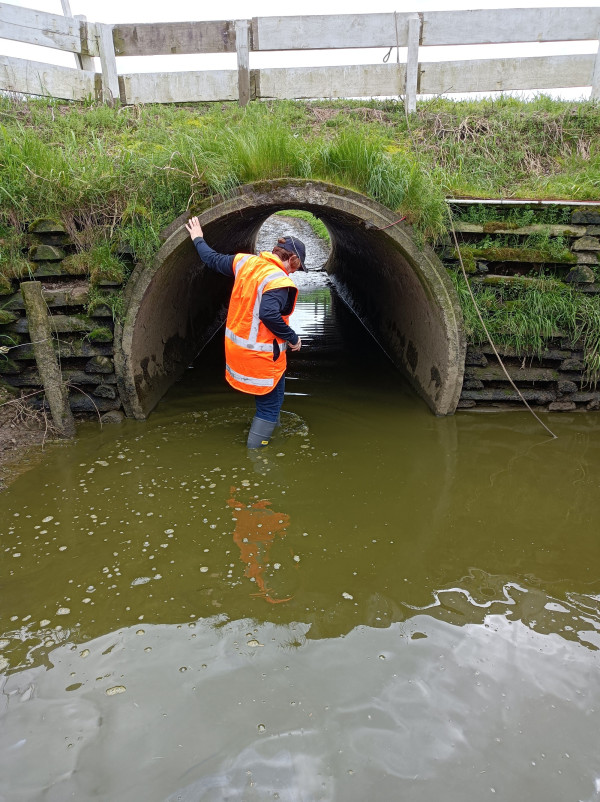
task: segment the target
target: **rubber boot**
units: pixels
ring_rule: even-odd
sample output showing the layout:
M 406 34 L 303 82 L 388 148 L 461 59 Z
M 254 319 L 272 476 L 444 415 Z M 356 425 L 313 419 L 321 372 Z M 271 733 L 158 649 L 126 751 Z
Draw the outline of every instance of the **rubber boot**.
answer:
M 262 448 L 268 445 L 271 437 L 277 425 L 277 421 L 267 421 L 256 416 L 254 416 L 248 436 L 247 444 L 247 448 L 252 449 Z

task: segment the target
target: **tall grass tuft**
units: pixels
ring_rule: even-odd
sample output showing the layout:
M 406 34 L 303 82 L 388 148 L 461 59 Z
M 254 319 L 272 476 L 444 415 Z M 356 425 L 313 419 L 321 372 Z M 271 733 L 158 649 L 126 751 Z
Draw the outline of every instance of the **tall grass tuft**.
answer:
M 585 375 L 588 382 L 595 385 L 600 379 L 600 296 L 583 294 L 555 279 L 543 278 L 536 281 L 511 282 L 490 287 L 482 284 L 472 284 L 476 301 L 494 344 L 514 347 L 517 354 L 523 356 L 532 352 L 540 356 L 553 336 L 565 336 L 575 342 L 582 340 L 584 348 Z M 465 332 L 469 343 L 478 344 L 487 341 L 487 336 L 477 315 L 464 278 L 460 272 L 450 271 L 457 292 L 465 321 Z

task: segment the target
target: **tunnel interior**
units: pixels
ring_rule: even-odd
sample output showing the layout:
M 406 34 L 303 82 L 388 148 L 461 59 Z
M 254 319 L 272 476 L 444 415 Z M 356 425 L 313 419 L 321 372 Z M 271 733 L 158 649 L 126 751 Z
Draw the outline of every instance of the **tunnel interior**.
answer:
M 362 195 L 319 182 L 270 182 L 242 187 L 234 197 L 215 204 L 199 215 L 206 241 L 219 253 L 253 252 L 260 228 L 272 214 L 285 209 L 307 210 L 324 222 L 331 236 L 331 252 L 325 267 L 338 293 L 359 317 L 436 415 L 453 414 L 462 384 L 465 345 L 458 299 L 442 265 L 429 246 L 419 246 L 409 225 L 396 222 L 398 215 Z M 224 322 L 231 283 L 203 267 L 184 226 L 187 214 L 170 225 L 167 239 L 151 267 L 136 269 L 126 289 L 126 317 L 117 337 L 115 358 L 119 387 L 127 414 L 143 420 Z

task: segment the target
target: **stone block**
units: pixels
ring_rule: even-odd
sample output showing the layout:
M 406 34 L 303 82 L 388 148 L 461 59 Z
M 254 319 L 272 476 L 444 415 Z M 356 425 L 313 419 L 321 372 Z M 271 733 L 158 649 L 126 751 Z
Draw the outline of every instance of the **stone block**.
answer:
M 115 387 L 107 384 L 102 384 L 97 386 L 92 394 L 95 396 L 114 400 L 117 396 L 116 389 Z
M 20 391 L 7 381 L 5 381 L 0 377 L 0 403 L 4 402 L 10 398 L 18 398 L 20 394 Z
M 541 353 L 541 359 L 562 361 L 563 360 L 572 357 L 572 352 L 567 349 L 547 349 Z
M 591 411 L 595 411 L 600 409 L 600 400 L 591 400 L 586 406 L 586 410 Z
M 572 401 L 568 400 L 569 401 L 564 400 L 562 401 L 557 401 L 550 403 L 548 407 L 549 411 L 558 411 L 562 412 L 571 411 L 576 409 L 576 403 Z
M 600 251 L 600 241 L 597 237 L 589 236 L 585 236 L 581 238 L 574 241 L 572 245 L 572 251 Z
M 18 375 L 22 369 L 20 365 L 4 355 L 0 354 L 0 375 Z
M 89 293 L 89 289 L 85 281 L 72 286 L 67 289 L 49 289 L 44 287 L 42 291 L 44 299 L 48 307 L 52 308 L 70 306 L 85 306 L 87 302 Z M 25 304 L 21 292 L 17 292 L 10 298 L 6 301 L 5 308 L 11 309 L 25 309 Z
M 567 338 L 568 337 L 563 337 L 560 342 L 561 349 L 569 349 L 572 351 L 576 351 L 583 352 L 584 344 L 583 340 L 574 341 Z M 573 353 L 571 355 L 573 358 L 582 357 L 582 352 L 581 355 Z
M 521 401 L 518 393 L 511 388 L 502 389 L 496 388 L 487 388 L 482 390 L 471 390 L 463 391 L 460 399 L 477 401 L 485 403 L 494 402 L 516 403 Z M 550 390 L 539 390 L 528 388 L 522 388 L 521 392 L 523 396 L 527 401 L 543 405 L 548 404 L 556 400 L 556 394 Z
M 114 372 L 114 366 L 113 362 L 109 357 L 103 356 L 94 356 L 85 364 L 85 372 L 93 374 L 108 374 Z
M 73 412 L 106 412 L 119 409 L 121 404 L 120 400 L 115 400 L 100 398 L 93 398 L 83 394 L 75 393 L 69 397 L 69 406 Z
M 597 401 L 600 403 L 600 392 L 596 391 L 585 391 L 581 390 L 571 396 L 570 400 L 572 400 L 581 403 L 589 403 Z
M 463 383 L 463 389 L 468 390 L 472 390 L 483 389 L 484 386 L 482 381 L 475 379 L 466 379 Z
M 65 234 L 66 230 L 60 220 L 48 218 L 40 218 L 31 223 L 28 228 L 29 233 L 40 234 Z
M 91 331 L 95 328 L 95 323 L 87 318 L 74 316 L 58 315 L 53 315 L 51 323 L 52 330 L 58 333 L 84 332 Z M 24 334 L 28 332 L 28 323 L 26 318 L 21 318 L 10 326 L 10 330 L 15 332 Z
M 114 279 L 101 279 L 95 282 L 95 286 L 102 288 L 114 288 L 122 286 L 123 282 L 122 280 Z
M 53 262 L 39 262 L 31 263 L 32 267 L 31 273 L 34 279 L 40 279 L 61 277 L 67 274 L 63 266 L 65 262 L 61 261 L 57 261 Z
M 483 352 L 477 349 L 473 348 L 467 348 L 465 364 L 469 366 L 474 366 L 485 367 L 488 365 L 488 361 L 486 357 Z
M 575 225 L 600 225 L 600 210 L 583 207 L 574 211 L 571 218 L 571 222 Z
M 0 308 L 0 325 L 6 325 L 14 322 L 19 319 L 19 316 L 12 311 L 11 312 L 8 303 L 5 308 Z
M 581 371 L 585 369 L 585 365 L 583 361 L 579 359 L 573 358 L 563 360 L 559 366 L 561 371 Z
M 89 333 L 88 338 L 91 342 L 96 343 L 108 343 L 113 341 L 113 333 L 110 328 L 104 326 L 102 327 L 96 327 Z
M 517 383 L 551 382 L 556 381 L 560 378 L 558 371 L 550 368 L 541 368 L 537 367 L 527 368 L 523 368 L 512 365 L 505 365 L 506 369 L 511 379 Z M 472 378 L 482 381 L 507 382 L 508 380 L 500 365 L 492 365 L 485 368 L 474 368 Z
M 93 356 L 112 356 L 113 352 L 113 348 L 112 344 L 95 344 L 85 339 L 79 339 L 71 341 L 66 341 L 62 337 L 60 342 L 54 341 L 53 345 L 56 352 L 61 359 L 70 358 L 89 358 Z M 23 361 L 35 359 L 33 347 L 30 343 L 25 343 L 15 348 L 12 353 L 13 358 Z
M 66 369 L 68 370 L 63 370 L 63 377 L 65 381 L 75 385 L 94 385 L 98 386 L 101 384 L 116 384 L 116 376 L 114 373 L 110 374 L 94 374 L 86 373 L 83 371 Z
M 574 393 L 579 389 L 576 383 L 570 381 L 562 380 L 557 383 L 557 388 L 559 393 L 564 394 Z
M 116 376 L 113 374 L 108 375 L 98 374 L 87 374 L 82 371 L 74 370 L 63 370 L 62 375 L 64 382 L 70 385 L 81 386 L 96 386 L 102 384 L 116 384 Z M 23 369 L 19 367 L 19 374 L 14 377 L 13 382 L 16 386 L 30 387 L 41 386 L 42 382 L 41 378 L 36 368 L 30 367 Z
M 593 226 L 588 226 L 586 230 L 586 234 L 588 235 L 595 236 L 599 236 L 600 234 L 600 225 L 595 225 Z
M 13 291 L 12 282 L 9 278 L 1 274 L 0 275 L 0 296 L 10 295 Z
M 472 408 L 476 406 L 476 401 L 467 399 L 460 399 L 457 405 L 458 410 L 459 409 L 465 409 Z
M 124 414 L 119 408 L 114 410 L 110 411 L 101 416 L 100 420 L 102 424 L 120 424 L 124 419 Z
M 578 252 L 577 255 L 577 265 L 597 265 L 599 262 L 597 254 L 592 252 Z
M 66 255 L 65 251 L 61 247 L 44 244 L 38 244 L 32 246 L 29 251 L 29 259 L 36 262 L 41 261 L 60 261 L 64 259 Z
M 96 306 L 90 314 L 91 317 L 96 318 L 113 318 L 113 313 L 111 309 L 107 304 L 101 304 Z
M 596 277 L 593 270 L 588 266 L 584 264 L 578 264 L 577 266 L 570 270 L 565 279 L 566 283 L 585 284 L 589 284 L 594 283 Z

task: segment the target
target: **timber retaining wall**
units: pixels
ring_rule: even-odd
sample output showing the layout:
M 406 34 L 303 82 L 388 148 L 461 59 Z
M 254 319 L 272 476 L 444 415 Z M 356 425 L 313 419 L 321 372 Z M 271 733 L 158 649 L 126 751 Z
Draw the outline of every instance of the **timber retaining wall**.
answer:
M 76 247 L 59 221 L 41 220 L 29 225 L 27 255 L 30 277 L 42 283 L 64 379 L 69 389 L 69 404 L 75 413 L 98 416 L 105 422 L 119 422 L 124 416 L 114 365 L 114 329 L 112 296 L 118 296 L 122 289 L 118 281 L 97 280 L 92 291 L 89 277 L 80 274 L 74 256 Z M 496 221 L 492 224 L 455 223 L 461 251 L 466 257 L 469 281 L 493 286 L 512 281 L 535 280 L 535 274 L 555 275 L 586 295 L 600 293 L 600 210 L 585 208 L 575 208 L 568 224 L 516 226 Z M 509 373 L 529 403 L 553 411 L 600 410 L 600 390 L 586 382 L 583 346 L 557 331 L 548 340 L 542 354 L 517 352 L 511 347 L 498 348 Z M 41 383 L 28 333 L 28 325 L 19 284 L 25 277 L 0 284 L 0 383 L 30 396 L 33 403 L 42 403 Z M 519 404 L 519 399 L 500 367 L 490 346 L 470 344 L 467 350 L 464 382 L 458 409 Z M 531 236 L 542 232 L 547 236 L 563 238 L 568 252 L 554 261 L 526 245 Z M 448 242 L 437 252 L 450 271 L 458 269 L 458 253 Z M 524 247 L 500 248 L 489 245 L 491 237 L 511 236 L 513 242 L 521 239 Z M 118 252 L 119 259 L 133 267 L 134 256 L 128 249 Z M 90 305 L 90 292 L 95 302 Z
M 34 406 L 42 403 L 41 381 L 30 339 L 24 301 L 18 286 L 21 281 L 31 279 L 41 282 L 53 332 L 55 349 L 59 357 L 63 378 L 69 390 L 69 402 L 73 412 L 100 415 L 104 422 L 120 421 L 123 416 L 114 367 L 114 323 L 110 296 L 120 292 L 120 282 L 100 279 L 94 287 L 95 305 L 90 305 L 91 286 L 89 277 L 81 275 L 77 260 L 72 259 L 77 249 L 60 221 L 40 220 L 28 226 L 26 257 L 29 263 L 29 275 L 0 285 L 0 347 L 9 351 L 0 355 L 0 381 L 22 392 Z M 121 259 L 132 258 L 130 253 L 122 253 Z
M 600 210 L 593 207 L 574 208 L 570 215 L 570 222 L 561 224 L 537 224 L 517 226 L 501 219 L 507 212 L 506 207 L 487 207 L 486 214 L 497 219 L 483 224 L 456 223 L 457 236 L 471 285 L 482 284 L 494 289 L 513 283 L 536 282 L 540 276 L 550 276 L 563 281 L 579 292 L 591 295 L 600 294 Z M 584 342 L 572 340 L 562 332 L 557 331 L 545 341 L 545 348 L 540 355 L 510 347 L 496 346 L 510 376 L 530 404 L 553 411 L 600 410 L 600 390 L 587 380 L 584 361 Z M 471 342 L 467 348 L 463 386 L 458 408 L 521 405 L 521 401 L 500 366 L 489 343 L 474 346 Z M 536 236 L 547 241 L 558 237 L 565 247 L 562 254 L 555 248 L 545 253 L 543 248 L 528 245 Z M 455 247 L 447 246 L 439 254 L 449 270 L 460 269 Z M 497 246 L 494 241 L 510 238 L 512 247 Z

